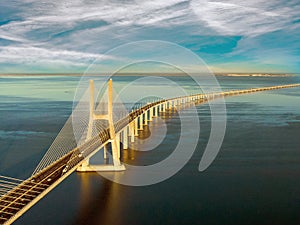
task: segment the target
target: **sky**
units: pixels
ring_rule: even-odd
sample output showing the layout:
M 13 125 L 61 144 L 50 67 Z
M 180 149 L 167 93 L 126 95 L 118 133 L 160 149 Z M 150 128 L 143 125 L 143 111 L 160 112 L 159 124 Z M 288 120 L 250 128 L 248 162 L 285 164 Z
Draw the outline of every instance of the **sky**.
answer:
M 300 73 L 300 0 L 253 0 L 249 1 L 241 0 L 155 0 L 151 1 L 145 0 L 126 1 L 86 0 L 1 0 L 0 5 L 0 73 L 83 73 L 93 61 L 100 57 L 111 57 L 107 52 L 120 45 L 135 41 L 150 40 L 160 40 L 175 43 L 190 50 L 202 58 L 211 69 L 216 72 L 229 72 Z

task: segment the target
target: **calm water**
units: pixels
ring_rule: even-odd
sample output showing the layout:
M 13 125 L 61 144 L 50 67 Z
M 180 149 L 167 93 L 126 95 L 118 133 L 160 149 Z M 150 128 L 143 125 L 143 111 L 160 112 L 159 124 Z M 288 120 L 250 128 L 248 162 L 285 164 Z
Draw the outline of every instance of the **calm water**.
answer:
M 20 225 L 30 224 L 39 225 L 71 225 L 164 224 L 275 224 L 300 224 L 300 137 L 300 88 L 294 88 L 226 98 L 228 121 L 225 139 L 219 154 L 211 166 L 204 172 L 198 172 L 198 164 L 205 148 L 210 130 L 210 112 L 207 105 L 197 106 L 199 116 L 201 123 L 201 133 L 197 149 L 188 164 L 177 174 L 166 181 L 155 185 L 143 187 L 129 187 L 110 182 L 95 173 L 87 174 L 74 173 L 18 220 L 15 224 Z M 79 77 L 0 77 L 0 174 L 24 179 L 31 175 L 35 167 L 71 113 L 73 96 Z M 139 165 L 157 162 L 166 157 L 175 145 L 180 128 L 180 122 L 177 114 L 164 118 L 168 127 L 168 134 L 161 146 L 152 151 L 146 152 L 128 150 L 124 151 L 124 160 L 129 163 Z M 244 77 L 217 77 L 223 89 L 232 88 L 237 89 L 300 82 L 299 76 L 280 78 Z M 191 81 L 179 77 L 171 78 L 194 92 Z M 116 85 L 128 82 L 134 77 L 115 77 Z M 154 123 L 154 128 L 159 129 L 159 125 Z

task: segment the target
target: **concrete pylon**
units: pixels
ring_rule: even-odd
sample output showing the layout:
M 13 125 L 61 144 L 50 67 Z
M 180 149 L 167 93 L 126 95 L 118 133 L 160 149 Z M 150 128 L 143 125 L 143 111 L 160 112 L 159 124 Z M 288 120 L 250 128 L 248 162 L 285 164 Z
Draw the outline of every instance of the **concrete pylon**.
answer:
M 155 113 L 154 117 L 158 117 L 159 115 L 159 107 L 157 106 L 155 106 L 155 111 L 154 115 Z
M 135 126 L 134 122 L 135 124 L 134 119 L 129 125 L 129 129 L 130 141 L 133 142 L 135 141 Z
M 149 110 L 149 121 L 153 121 L 152 120 L 154 113 L 153 108 L 152 106 Z
M 108 120 L 110 138 L 109 142 L 111 143 L 112 155 L 112 165 L 107 164 L 101 165 L 90 165 L 89 159 L 85 159 L 85 160 L 80 167 L 76 170 L 81 172 L 100 171 L 121 171 L 125 170 L 125 166 L 121 164 L 120 159 L 120 134 L 116 134 L 113 121 L 113 95 L 112 78 L 108 82 L 108 87 L 107 91 L 108 95 L 108 107 L 107 114 L 95 114 L 94 95 L 94 81 L 90 80 L 89 86 L 90 92 L 89 108 L 90 112 L 89 117 L 89 122 L 86 140 L 89 140 L 92 136 L 93 124 L 95 120 Z M 106 151 L 106 146 L 105 146 L 103 151 Z M 104 158 L 106 158 L 106 152 L 104 154 Z
M 123 135 L 123 149 L 128 149 L 128 127 L 126 126 L 123 131 L 122 133 Z
M 142 114 L 138 117 L 139 119 L 139 130 L 143 130 L 143 114 Z

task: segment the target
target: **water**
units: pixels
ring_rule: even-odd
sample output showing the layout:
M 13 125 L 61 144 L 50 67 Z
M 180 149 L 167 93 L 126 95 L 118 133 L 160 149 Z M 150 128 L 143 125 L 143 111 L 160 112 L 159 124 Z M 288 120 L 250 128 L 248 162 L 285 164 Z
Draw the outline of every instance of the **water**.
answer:
M 226 133 L 223 145 L 215 161 L 205 172 L 198 172 L 198 165 L 206 145 L 210 130 L 210 112 L 207 105 L 197 106 L 199 116 L 201 123 L 201 133 L 197 149 L 188 164 L 178 173 L 170 179 L 155 185 L 143 187 L 128 187 L 111 182 L 94 173 L 88 174 L 74 173 L 19 219 L 14 224 L 73 225 L 124 224 L 282 224 L 300 224 L 300 194 L 300 154 L 299 150 L 300 142 L 300 87 L 226 98 L 228 120 Z M 78 77 L 40 77 L 23 78 L 17 77 L 0 77 L 0 174 L 26 179 L 30 175 L 70 114 Z M 128 150 L 124 152 L 124 161 L 137 165 L 146 165 L 157 162 L 168 156 L 176 142 L 180 127 L 178 114 L 165 118 L 168 129 L 168 134 L 161 146 L 152 151 L 134 151 Z M 234 88 L 238 89 L 300 82 L 299 76 L 293 77 L 269 78 L 257 77 L 217 77 L 224 89 Z M 175 77 L 171 78 L 192 91 L 194 86 L 186 78 Z M 114 79 L 116 85 L 121 85 L 135 78 L 132 77 L 118 77 Z M 159 125 L 154 123 L 154 128 L 159 129 Z

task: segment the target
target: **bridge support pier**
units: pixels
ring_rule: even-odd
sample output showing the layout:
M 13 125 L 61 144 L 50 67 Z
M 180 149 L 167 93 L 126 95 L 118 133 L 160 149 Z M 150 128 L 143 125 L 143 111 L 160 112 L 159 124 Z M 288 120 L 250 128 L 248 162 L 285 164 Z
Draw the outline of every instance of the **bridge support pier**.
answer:
M 139 117 L 139 130 L 143 130 L 143 115 L 142 113 Z
M 138 119 L 137 117 L 134 121 L 134 136 L 138 136 Z
M 123 132 L 123 149 L 128 149 L 128 127 L 126 126 L 123 131 L 122 134 Z
M 158 117 L 159 115 L 159 107 L 157 106 L 155 106 L 155 117 Z
M 167 103 L 167 109 L 170 110 L 171 110 L 171 102 L 169 100 Z
M 120 133 L 116 134 L 113 121 L 113 101 L 112 78 L 108 82 L 108 110 L 107 114 L 99 115 L 101 114 L 95 114 L 94 95 L 94 81 L 90 79 L 90 87 L 89 85 L 90 93 L 90 108 L 89 106 L 90 112 L 89 121 L 87 135 L 86 139 L 88 140 L 92 138 L 92 128 L 95 120 L 108 120 L 110 140 L 112 152 L 112 164 L 94 165 L 90 165 L 89 158 L 84 161 L 81 166 L 77 167 L 77 171 L 82 172 L 106 171 L 125 171 L 125 166 L 121 164 L 120 159 Z M 107 158 L 106 147 L 105 145 L 103 149 L 104 151 L 104 158 Z
M 135 141 L 134 128 L 134 121 L 132 121 L 129 125 L 129 133 L 131 142 L 134 142 Z
M 149 110 L 145 111 L 144 116 L 144 125 L 148 125 L 148 111 Z
M 119 134 L 116 134 L 115 139 L 116 145 L 117 143 L 116 155 L 117 153 L 117 158 L 120 159 L 120 152 L 121 148 L 120 143 L 120 133 L 118 133 Z
M 153 115 L 153 108 L 152 106 L 149 110 L 149 115 L 150 113 L 149 117 L 149 121 L 152 121 Z
M 166 104 L 168 103 L 164 102 L 162 105 L 162 112 L 166 112 Z

